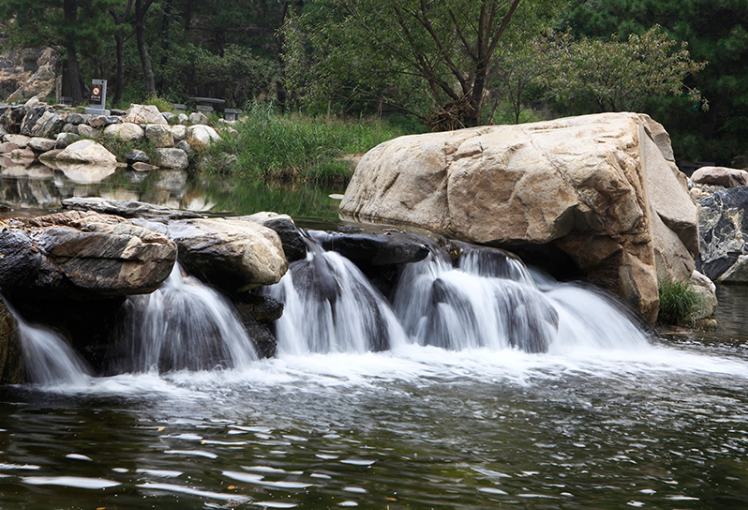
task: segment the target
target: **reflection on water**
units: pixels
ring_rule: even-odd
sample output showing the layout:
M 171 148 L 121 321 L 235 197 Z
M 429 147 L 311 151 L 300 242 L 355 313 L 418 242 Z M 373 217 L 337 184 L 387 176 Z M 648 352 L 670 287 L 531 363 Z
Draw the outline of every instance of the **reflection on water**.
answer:
M 748 286 L 738 285 L 718 285 L 717 288 L 718 307 L 716 313 L 716 317 L 718 324 L 717 336 L 725 338 L 731 338 L 742 343 L 748 343 L 748 305 Z
M 54 169 L 38 163 L 21 164 L 16 160 L 4 158 L 0 161 L 0 203 L 6 211 L 1 216 L 37 215 L 62 207 L 62 200 L 74 197 L 99 197 L 114 200 L 140 201 L 173 208 L 207 213 L 244 214 L 266 211 L 289 214 L 295 218 L 313 217 L 328 220 L 337 220 L 337 202 L 327 196 L 341 190 L 325 190 L 302 184 L 288 185 L 271 185 L 262 180 L 229 178 L 221 175 L 209 175 L 196 178 L 183 171 L 163 170 L 140 172 L 130 168 L 100 167 L 89 165 L 55 165 Z
M 624 509 L 629 507 L 738 510 L 748 508 L 748 389 L 748 357 L 735 352 L 710 357 L 684 348 L 650 346 L 638 351 L 592 351 L 582 355 L 533 355 L 511 350 L 446 351 L 432 347 L 411 346 L 398 352 L 301 356 L 258 362 L 251 370 L 127 375 L 93 381 L 92 386 L 43 393 L 23 388 L 0 388 L 0 506 L 17 509 L 98 508 L 156 508 L 163 510 L 218 508 L 359 508 L 564 509 Z

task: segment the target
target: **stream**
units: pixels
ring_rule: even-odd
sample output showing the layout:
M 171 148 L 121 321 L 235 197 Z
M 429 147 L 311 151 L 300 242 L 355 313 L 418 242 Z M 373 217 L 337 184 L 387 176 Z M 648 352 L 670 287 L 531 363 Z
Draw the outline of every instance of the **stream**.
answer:
M 321 343 L 280 345 L 277 359 L 247 359 L 228 369 L 155 371 L 145 367 L 105 378 L 88 376 L 0 388 L 0 509 L 160 509 L 246 508 L 497 509 L 748 509 L 748 330 L 745 326 L 748 294 L 742 287 L 719 287 L 718 331 L 660 339 L 640 330 L 603 301 L 576 287 L 534 281 L 523 273 L 500 289 L 528 286 L 557 312 L 558 332 L 546 352 L 530 352 L 491 339 L 457 344 L 453 333 L 433 346 L 419 325 L 399 316 L 401 326 L 381 352 L 340 343 L 341 332 Z M 324 190 L 265 190 L 257 194 L 308 204 L 314 196 L 321 213 L 305 208 L 301 216 L 331 220 Z M 58 175 L 44 182 L 50 197 L 78 196 L 77 187 Z M 215 182 L 203 201 L 233 211 L 221 201 L 242 185 Z M 455 280 L 450 268 L 423 266 L 411 278 L 427 275 L 451 284 Z M 500 284 L 492 279 L 486 288 L 470 275 L 465 300 Z M 298 336 L 309 332 L 316 318 L 301 310 L 297 322 Z M 416 309 L 411 295 L 392 314 Z M 95 194 L 125 193 L 103 183 Z M 470 326 L 457 313 L 442 321 Z M 13 176 L 13 186 L 36 185 Z M 274 198 L 267 206 L 251 205 L 251 212 L 271 208 Z M 341 326 L 333 312 L 328 322 Z M 440 300 L 437 310 L 453 305 Z

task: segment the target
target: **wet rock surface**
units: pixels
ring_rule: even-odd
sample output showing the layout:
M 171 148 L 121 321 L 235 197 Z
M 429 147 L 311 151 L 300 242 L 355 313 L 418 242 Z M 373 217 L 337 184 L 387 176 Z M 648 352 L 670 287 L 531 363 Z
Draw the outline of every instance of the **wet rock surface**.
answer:
M 743 186 L 717 192 L 700 202 L 701 209 L 700 218 L 701 251 L 696 261 L 696 269 L 715 282 L 736 283 L 748 283 L 748 247 L 745 240 L 748 235 L 748 187 Z
M 6 292 L 27 297 L 37 295 L 84 299 L 121 296 L 152 292 L 166 279 L 176 259 L 176 245 L 166 237 L 134 225 L 119 217 L 89 212 L 71 211 L 32 219 L 9 220 L 0 233 L 0 287 Z
M 288 265 L 279 236 L 272 230 L 252 221 L 222 218 L 210 219 L 209 218 L 171 221 L 168 226 L 169 237 L 173 239 L 179 247 L 179 260 L 186 270 L 203 281 L 229 292 L 233 292 L 263 285 L 271 285 L 278 282 L 288 269 Z

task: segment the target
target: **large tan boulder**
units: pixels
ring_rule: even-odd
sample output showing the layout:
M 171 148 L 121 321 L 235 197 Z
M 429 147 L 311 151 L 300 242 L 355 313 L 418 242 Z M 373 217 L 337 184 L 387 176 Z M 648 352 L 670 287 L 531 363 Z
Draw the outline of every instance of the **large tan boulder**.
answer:
M 577 117 L 517 126 L 493 126 L 398 138 L 375 147 L 360 161 L 339 208 L 343 216 L 411 223 L 454 234 L 474 242 L 523 251 L 529 249 L 546 253 L 549 258 L 560 249 L 592 280 L 614 291 L 653 323 L 658 311 L 657 265 L 668 266 L 688 279 L 693 269 L 692 256 L 698 253 L 698 211 L 689 198 L 685 177 L 676 169 L 665 129 L 644 114 L 612 113 Z M 677 250 L 668 249 L 667 244 L 677 244 Z
M 177 243 L 179 250 L 179 261 L 191 274 L 215 286 L 230 292 L 245 290 L 253 287 L 276 284 L 287 271 L 288 265 L 280 238 L 276 232 L 253 221 L 238 219 L 207 218 L 171 221 L 168 226 L 168 235 Z

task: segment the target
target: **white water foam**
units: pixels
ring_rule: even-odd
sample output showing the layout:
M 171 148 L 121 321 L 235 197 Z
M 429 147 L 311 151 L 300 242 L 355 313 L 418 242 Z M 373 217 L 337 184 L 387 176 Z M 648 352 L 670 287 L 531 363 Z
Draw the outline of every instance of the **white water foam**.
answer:
M 90 380 L 91 370 L 86 364 L 73 350 L 62 337 L 48 329 L 42 327 L 29 324 L 18 315 L 14 314 L 18 324 L 25 376 L 31 383 L 45 386 L 58 385 L 67 386 L 71 385 L 76 386 L 87 385 Z
M 429 384 L 466 380 L 527 385 L 579 375 L 621 379 L 682 373 L 748 378 L 748 361 L 742 358 L 710 356 L 683 349 L 653 345 L 646 334 L 615 304 L 599 293 L 573 284 L 560 284 L 531 275 L 518 260 L 508 259 L 500 264 L 469 251 L 457 267 L 437 256 L 409 266 L 403 273 L 394 301 L 396 313 L 353 264 L 339 255 L 317 249 L 270 291 L 285 302 L 285 312 L 278 324 L 278 358 L 257 361 L 246 335 L 224 299 L 176 271 L 162 289 L 145 300 L 143 327 L 136 333 L 155 344 L 134 348 L 141 372 L 91 380 L 83 378 L 69 391 L 100 394 L 163 395 L 178 401 L 211 402 L 213 392 L 227 388 L 292 387 L 311 392 L 344 387 L 382 388 L 392 380 Z M 228 327 L 213 324 L 204 328 L 213 333 L 220 329 L 220 337 L 234 347 L 224 347 L 230 353 L 238 352 L 231 370 L 213 370 L 213 361 L 199 371 L 188 365 L 161 375 L 147 370 L 160 364 L 160 352 L 169 341 L 163 337 L 192 328 L 189 321 L 204 311 L 226 319 Z M 538 330 L 547 343 L 546 353 L 526 352 L 511 334 L 538 335 Z M 437 313 L 432 324 L 443 324 L 447 330 L 437 342 L 425 326 L 430 313 Z M 179 338 L 168 350 L 180 346 L 199 357 L 201 348 Z M 372 337 L 386 338 L 389 350 L 372 352 Z M 332 278 L 325 289 L 308 284 L 321 273 Z M 532 307 L 541 308 L 541 324 L 532 326 Z M 448 299 L 447 289 L 459 298 Z M 496 316 L 508 312 L 509 318 Z
M 169 277 L 158 290 L 146 296 L 130 297 L 130 323 L 122 341 L 127 355 L 125 362 L 127 371 L 144 372 L 151 370 L 165 371 L 187 369 L 192 370 L 211 369 L 216 367 L 246 369 L 257 359 L 254 347 L 241 323 L 224 297 L 195 279 L 185 275 L 177 263 Z
M 315 353 L 380 351 L 407 343 L 407 338 L 388 303 L 354 264 L 335 252 L 324 252 L 318 246 L 308 251 L 306 259 L 294 263 L 279 284 L 269 288 L 269 295 L 284 302 L 284 314 L 276 323 L 279 356 Z

